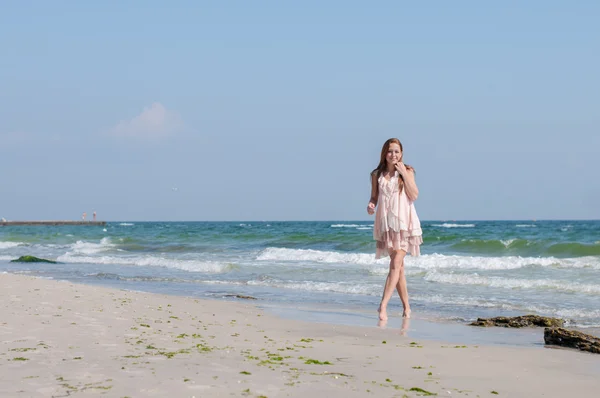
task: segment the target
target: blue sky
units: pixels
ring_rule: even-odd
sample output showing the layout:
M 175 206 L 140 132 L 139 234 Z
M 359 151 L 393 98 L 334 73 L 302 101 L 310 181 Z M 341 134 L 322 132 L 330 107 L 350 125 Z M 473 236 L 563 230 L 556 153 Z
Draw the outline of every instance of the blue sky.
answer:
M 420 194 L 416 206 L 422 220 L 497 219 L 600 219 L 600 76 L 600 3 L 591 1 L 417 2 L 385 1 L 370 3 L 355 1 L 249 2 L 141 1 L 3 1 L 0 23 L 0 164 L 3 171 L 0 192 L 0 216 L 9 219 L 78 219 L 84 210 L 106 220 L 368 220 L 365 209 L 370 193 L 368 173 L 377 165 L 381 146 L 387 138 L 398 137 L 404 144 L 406 162 L 416 167 Z

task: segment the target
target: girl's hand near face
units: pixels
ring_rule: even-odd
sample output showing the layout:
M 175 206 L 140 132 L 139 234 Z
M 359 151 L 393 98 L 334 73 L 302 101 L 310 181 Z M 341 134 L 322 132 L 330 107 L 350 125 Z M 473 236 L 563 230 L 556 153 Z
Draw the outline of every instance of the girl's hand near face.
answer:
M 401 162 L 399 162 L 395 164 L 395 169 L 401 174 L 399 175 L 405 176 L 407 172 L 407 169 L 403 162 L 399 161 Z

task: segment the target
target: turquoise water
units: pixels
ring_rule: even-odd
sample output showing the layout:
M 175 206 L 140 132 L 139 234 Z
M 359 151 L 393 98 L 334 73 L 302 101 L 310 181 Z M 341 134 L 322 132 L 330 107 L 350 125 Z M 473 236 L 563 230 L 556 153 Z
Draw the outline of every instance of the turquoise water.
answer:
M 201 297 L 222 298 L 229 294 L 244 294 L 256 297 L 267 303 L 362 311 L 373 313 L 378 304 L 388 267 L 386 259 L 375 261 L 371 221 L 332 221 L 326 222 L 111 222 L 104 226 L 42 226 L 0 227 L 0 272 L 18 273 L 128 289 Z M 467 321 L 482 316 L 515 315 L 530 313 L 566 318 L 572 325 L 586 328 L 600 326 L 600 221 L 423 221 L 424 243 L 420 257 L 406 259 L 407 279 L 414 313 L 437 319 Z M 56 260 L 60 264 L 22 264 L 9 262 L 22 255 L 31 255 Z M 389 310 L 401 312 L 400 301 L 395 297 Z

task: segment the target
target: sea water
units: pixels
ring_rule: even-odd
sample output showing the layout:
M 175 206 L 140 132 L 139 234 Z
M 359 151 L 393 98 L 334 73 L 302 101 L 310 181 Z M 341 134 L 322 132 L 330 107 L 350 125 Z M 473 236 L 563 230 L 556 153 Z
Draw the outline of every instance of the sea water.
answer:
M 204 298 L 223 298 L 238 294 L 253 296 L 263 304 L 375 314 L 389 266 L 389 259 L 375 260 L 371 221 L 321 221 L 317 222 L 110 222 L 103 226 L 20 226 L 0 227 L 0 272 L 16 273 L 118 288 Z M 489 316 L 535 314 L 565 318 L 569 325 L 594 330 L 600 326 L 600 221 L 427 221 L 422 223 L 424 238 L 421 257 L 406 256 L 405 266 L 413 314 L 440 320 L 463 322 Z M 58 264 L 9 262 L 24 254 L 58 261 Z M 390 305 L 391 314 L 402 311 L 400 301 L 395 296 Z

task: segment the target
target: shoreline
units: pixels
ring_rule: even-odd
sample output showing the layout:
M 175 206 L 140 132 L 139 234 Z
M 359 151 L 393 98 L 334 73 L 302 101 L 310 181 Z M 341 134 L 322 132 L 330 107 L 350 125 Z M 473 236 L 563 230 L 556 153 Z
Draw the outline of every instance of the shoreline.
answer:
M 600 372 L 600 356 L 571 350 L 487 345 L 457 344 L 411 337 L 411 328 L 421 329 L 422 320 L 414 319 L 405 336 L 391 321 L 386 329 L 293 320 L 271 314 L 272 308 L 262 308 L 253 301 L 213 300 L 130 291 L 6 273 L 1 275 L 0 334 L 0 396 L 44 396 L 103 393 L 113 396 L 249 396 L 253 397 L 302 396 L 317 393 L 333 397 L 362 396 L 420 396 L 425 391 L 448 397 L 498 394 L 511 397 L 550 396 L 595 396 Z
M 398 316 L 391 316 L 384 326 L 379 325 L 376 311 L 371 314 L 346 311 L 320 309 L 314 306 L 306 306 L 302 308 L 296 308 L 276 303 L 255 303 L 258 307 L 280 318 L 285 319 L 336 326 L 357 327 L 369 329 L 375 328 L 396 331 L 406 337 L 414 339 L 452 344 L 463 344 L 510 347 L 546 348 L 543 336 L 543 328 L 518 328 L 484 327 L 470 326 L 464 323 L 424 317 L 417 313 L 409 319 L 401 318 L 401 311 L 397 311 Z
M 330 304 L 303 302 L 298 305 L 280 301 L 254 297 L 253 292 L 231 290 L 210 295 L 195 295 L 187 289 L 183 291 L 169 291 L 169 289 L 146 289 L 109 281 L 97 281 L 93 282 L 69 278 L 59 278 L 52 276 L 32 275 L 3 271 L 11 275 L 22 275 L 31 277 L 109 289 L 128 291 L 144 294 L 156 294 L 168 297 L 182 297 L 191 299 L 224 302 L 247 302 L 267 312 L 280 318 L 295 321 L 343 326 L 372 328 L 377 326 L 378 318 L 375 311 L 369 311 L 364 305 L 342 306 Z M 543 327 L 508 328 L 471 326 L 470 322 L 476 319 L 450 318 L 437 313 L 413 311 L 413 315 L 402 334 L 418 339 L 454 343 L 462 343 L 467 341 L 471 344 L 518 347 L 545 347 Z M 391 305 L 390 311 L 392 315 L 384 328 L 402 329 L 401 305 L 397 303 Z M 569 325 L 567 319 L 564 328 L 588 334 L 600 338 L 600 327 Z M 489 314 L 488 317 L 499 316 L 515 316 L 529 314 L 524 312 L 511 315 L 503 314 Z M 237 294 L 252 297 L 248 300 L 233 297 Z

